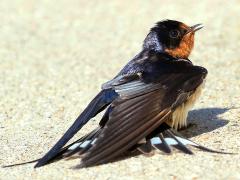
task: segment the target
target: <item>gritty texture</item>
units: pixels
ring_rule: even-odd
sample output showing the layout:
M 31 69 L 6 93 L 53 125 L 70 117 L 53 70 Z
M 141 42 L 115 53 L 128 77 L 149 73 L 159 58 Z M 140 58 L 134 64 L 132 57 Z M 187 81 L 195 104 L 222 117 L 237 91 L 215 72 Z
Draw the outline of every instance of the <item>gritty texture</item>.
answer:
M 190 113 L 188 119 L 194 125 L 183 133 L 192 140 L 210 148 L 238 153 L 234 155 L 221 155 L 195 151 L 195 155 L 187 155 L 177 152 L 169 156 L 158 153 L 151 157 L 139 156 L 128 158 L 124 160 L 92 168 L 76 170 L 70 168 L 79 163 L 79 159 L 67 161 L 63 160 L 38 169 L 33 169 L 33 164 L 9 168 L 0 168 L 0 179 L 124 179 L 240 179 L 240 58 L 239 54 L 240 40 L 240 2 L 232 0 L 227 2 L 218 0 L 184 1 L 155 0 L 151 1 L 117 1 L 102 1 L 46 0 L 40 1 L 28 0 L 10 1 L 2 0 L 0 4 L 0 15 L 1 19 L 0 32 L 0 165 L 4 165 L 36 159 L 44 155 L 62 135 L 88 103 L 100 89 L 101 84 L 114 77 L 124 64 L 141 49 L 141 44 L 146 35 L 155 22 L 166 18 L 179 20 L 190 25 L 202 23 L 206 26 L 195 35 L 195 47 L 190 57 L 194 63 L 206 67 L 209 72 L 203 93 L 199 100 Z M 75 139 L 96 127 L 99 118 L 95 118 L 78 133 Z

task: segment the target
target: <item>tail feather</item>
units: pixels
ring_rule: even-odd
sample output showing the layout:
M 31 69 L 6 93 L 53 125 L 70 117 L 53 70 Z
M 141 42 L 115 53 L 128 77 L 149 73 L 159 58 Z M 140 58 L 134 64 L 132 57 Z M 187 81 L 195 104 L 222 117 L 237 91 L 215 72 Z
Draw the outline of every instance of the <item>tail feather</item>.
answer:
M 173 153 L 172 152 L 172 148 L 170 147 L 173 147 L 187 154 L 194 154 L 190 148 L 191 146 L 201 150 L 213 153 L 226 154 L 233 154 L 235 153 L 231 153 L 214 150 L 208 148 L 198 144 L 186 138 L 185 138 L 179 133 L 172 129 L 169 129 L 157 135 L 153 136 L 149 139 L 143 144 L 137 148 L 139 151 L 145 154 L 147 154 L 151 153 L 150 150 L 150 149 L 154 150 L 158 150 L 167 154 Z
M 97 129 L 93 131 L 83 138 L 82 138 L 67 146 L 61 151 L 60 150 L 59 155 L 63 158 L 67 158 L 77 153 L 81 152 L 81 154 L 87 151 L 92 145 L 92 143 L 98 134 L 99 134 L 100 128 L 97 128 Z
M 215 150 L 208 148 L 192 141 L 183 137 L 180 133 L 174 130 L 170 131 L 180 140 L 186 144 L 190 145 L 194 147 L 203 151 L 214 153 L 221 154 L 237 154 L 235 153 L 227 152 Z
M 66 132 L 62 137 L 52 148 L 46 155 L 41 158 L 35 166 L 35 168 L 40 167 L 48 163 L 52 160 L 55 159 L 58 154 L 61 150 L 61 149 L 77 132 L 93 117 L 98 113 L 105 109 L 107 105 L 109 105 L 118 95 L 116 92 L 110 89 L 105 89 L 107 90 L 102 90 L 90 103 L 87 107 L 82 113 L 75 121 L 73 124 Z
M 6 168 L 18 166 L 24 165 L 36 162 L 40 159 L 36 159 L 34 160 L 25 162 L 13 164 L 7 165 L 3 165 L 2 168 Z
M 144 144 L 140 145 L 137 149 L 143 153 L 143 154 L 148 155 L 151 153 L 153 148 L 151 143 L 149 139 L 146 143 L 147 144 Z
M 172 152 L 172 150 L 170 146 L 165 140 L 164 136 L 161 134 L 163 133 L 159 134 L 159 137 L 162 142 L 163 147 L 165 151 L 163 152 L 170 153 Z M 159 147 L 161 144 L 160 142 Z M 157 143 L 155 146 L 158 145 Z
M 177 142 L 176 145 L 173 146 L 178 149 L 187 154 L 193 154 L 193 152 L 188 148 L 187 147 L 187 146 L 183 144 L 183 142 L 176 137 L 170 130 L 167 130 L 166 133 L 167 134 Z

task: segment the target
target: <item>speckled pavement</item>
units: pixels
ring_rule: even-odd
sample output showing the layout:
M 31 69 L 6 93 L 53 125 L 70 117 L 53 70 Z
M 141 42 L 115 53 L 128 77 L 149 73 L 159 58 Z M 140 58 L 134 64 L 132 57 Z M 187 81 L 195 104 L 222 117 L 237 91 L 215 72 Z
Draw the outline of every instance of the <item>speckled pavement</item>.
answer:
M 8 1 L 0 1 L 0 128 L 0 166 L 32 160 L 40 157 L 48 151 L 72 123 L 90 100 L 100 89 L 101 84 L 114 77 L 124 64 L 140 50 L 142 42 L 150 28 L 158 21 L 166 18 L 179 20 L 191 25 L 202 22 L 206 27 L 198 32 L 195 39 L 195 48 L 190 58 L 194 63 L 206 67 L 209 72 L 205 89 L 202 96 L 189 115 L 189 121 L 194 125 L 183 133 L 192 140 L 213 149 L 239 153 L 235 155 L 221 155 L 202 152 L 195 150 L 195 155 L 187 155 L 177 152 L 170 156 L 157 153 L 152 157 L 138 156 L 129 158 L 125 160 L 92 168 L 76 170 L 70 168 L 79 163 L 78 159 L 67 161 L 60 161 L 38 169 L 34 169 L 32 164 L 9 168 L 0 168 L 0 179 L 106 179 L 240 179 L 240 74 L 240 58 L 239 54 L 240 40 L 240 2 L 233 0 L 227 2 L 218 0 L 184 1 L 157 0 L 151 1 L 97 1 L 49 0 L 39 1 L 30 0 Z M 77 134 L 76 139 L 96 126 L 99 118 L 95 118 Z

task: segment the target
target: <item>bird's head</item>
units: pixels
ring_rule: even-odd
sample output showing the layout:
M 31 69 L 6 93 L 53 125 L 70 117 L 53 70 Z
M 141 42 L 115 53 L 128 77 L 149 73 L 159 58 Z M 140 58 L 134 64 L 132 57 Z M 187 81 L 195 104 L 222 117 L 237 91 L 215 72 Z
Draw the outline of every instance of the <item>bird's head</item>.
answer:
M 181 22 L 172 20 L 165 20 L 157 23 L 155 27 L 152 28 L 144 41 L 143 48 L 146 49 L 152 49 L 156 51 L 163 52 L 165 52 L 172 56 L 176 58 L 188 58 L 194 45 L 194 36 L 195 32 L 203 27 L 201 24 L 197 24 L 193 26 L 188 26 L 185 24 Z

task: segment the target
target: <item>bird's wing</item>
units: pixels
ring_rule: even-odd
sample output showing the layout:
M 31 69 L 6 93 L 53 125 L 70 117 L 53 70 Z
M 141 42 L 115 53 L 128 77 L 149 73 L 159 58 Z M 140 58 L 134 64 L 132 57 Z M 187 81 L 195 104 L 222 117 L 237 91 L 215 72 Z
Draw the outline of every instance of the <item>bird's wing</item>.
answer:
M 109 115 L 109 119 L 99 136 L 96 139 L 96 141 L 82 159 L 81 165 L 78 167 L 85 167 L 105 163 L 110 161 L 136 144 L 142 139 L 148 135 L 164 122 L 166 122 L 171 116 L 172 111 L 179 105 L 186 101 L 192 92 L 201 82 L 202 78 L 202 74 L 196 73 L 195 71 L 191 71 L 191 73 L 170 73 L 166 76 L 158 77 L 158 83 L 145 83 L 139 80 L 119 85 L 114 87 L 119 96 L 111 105 L 113 109 Z M 196 67 L 192 65 L 192 67 Z

